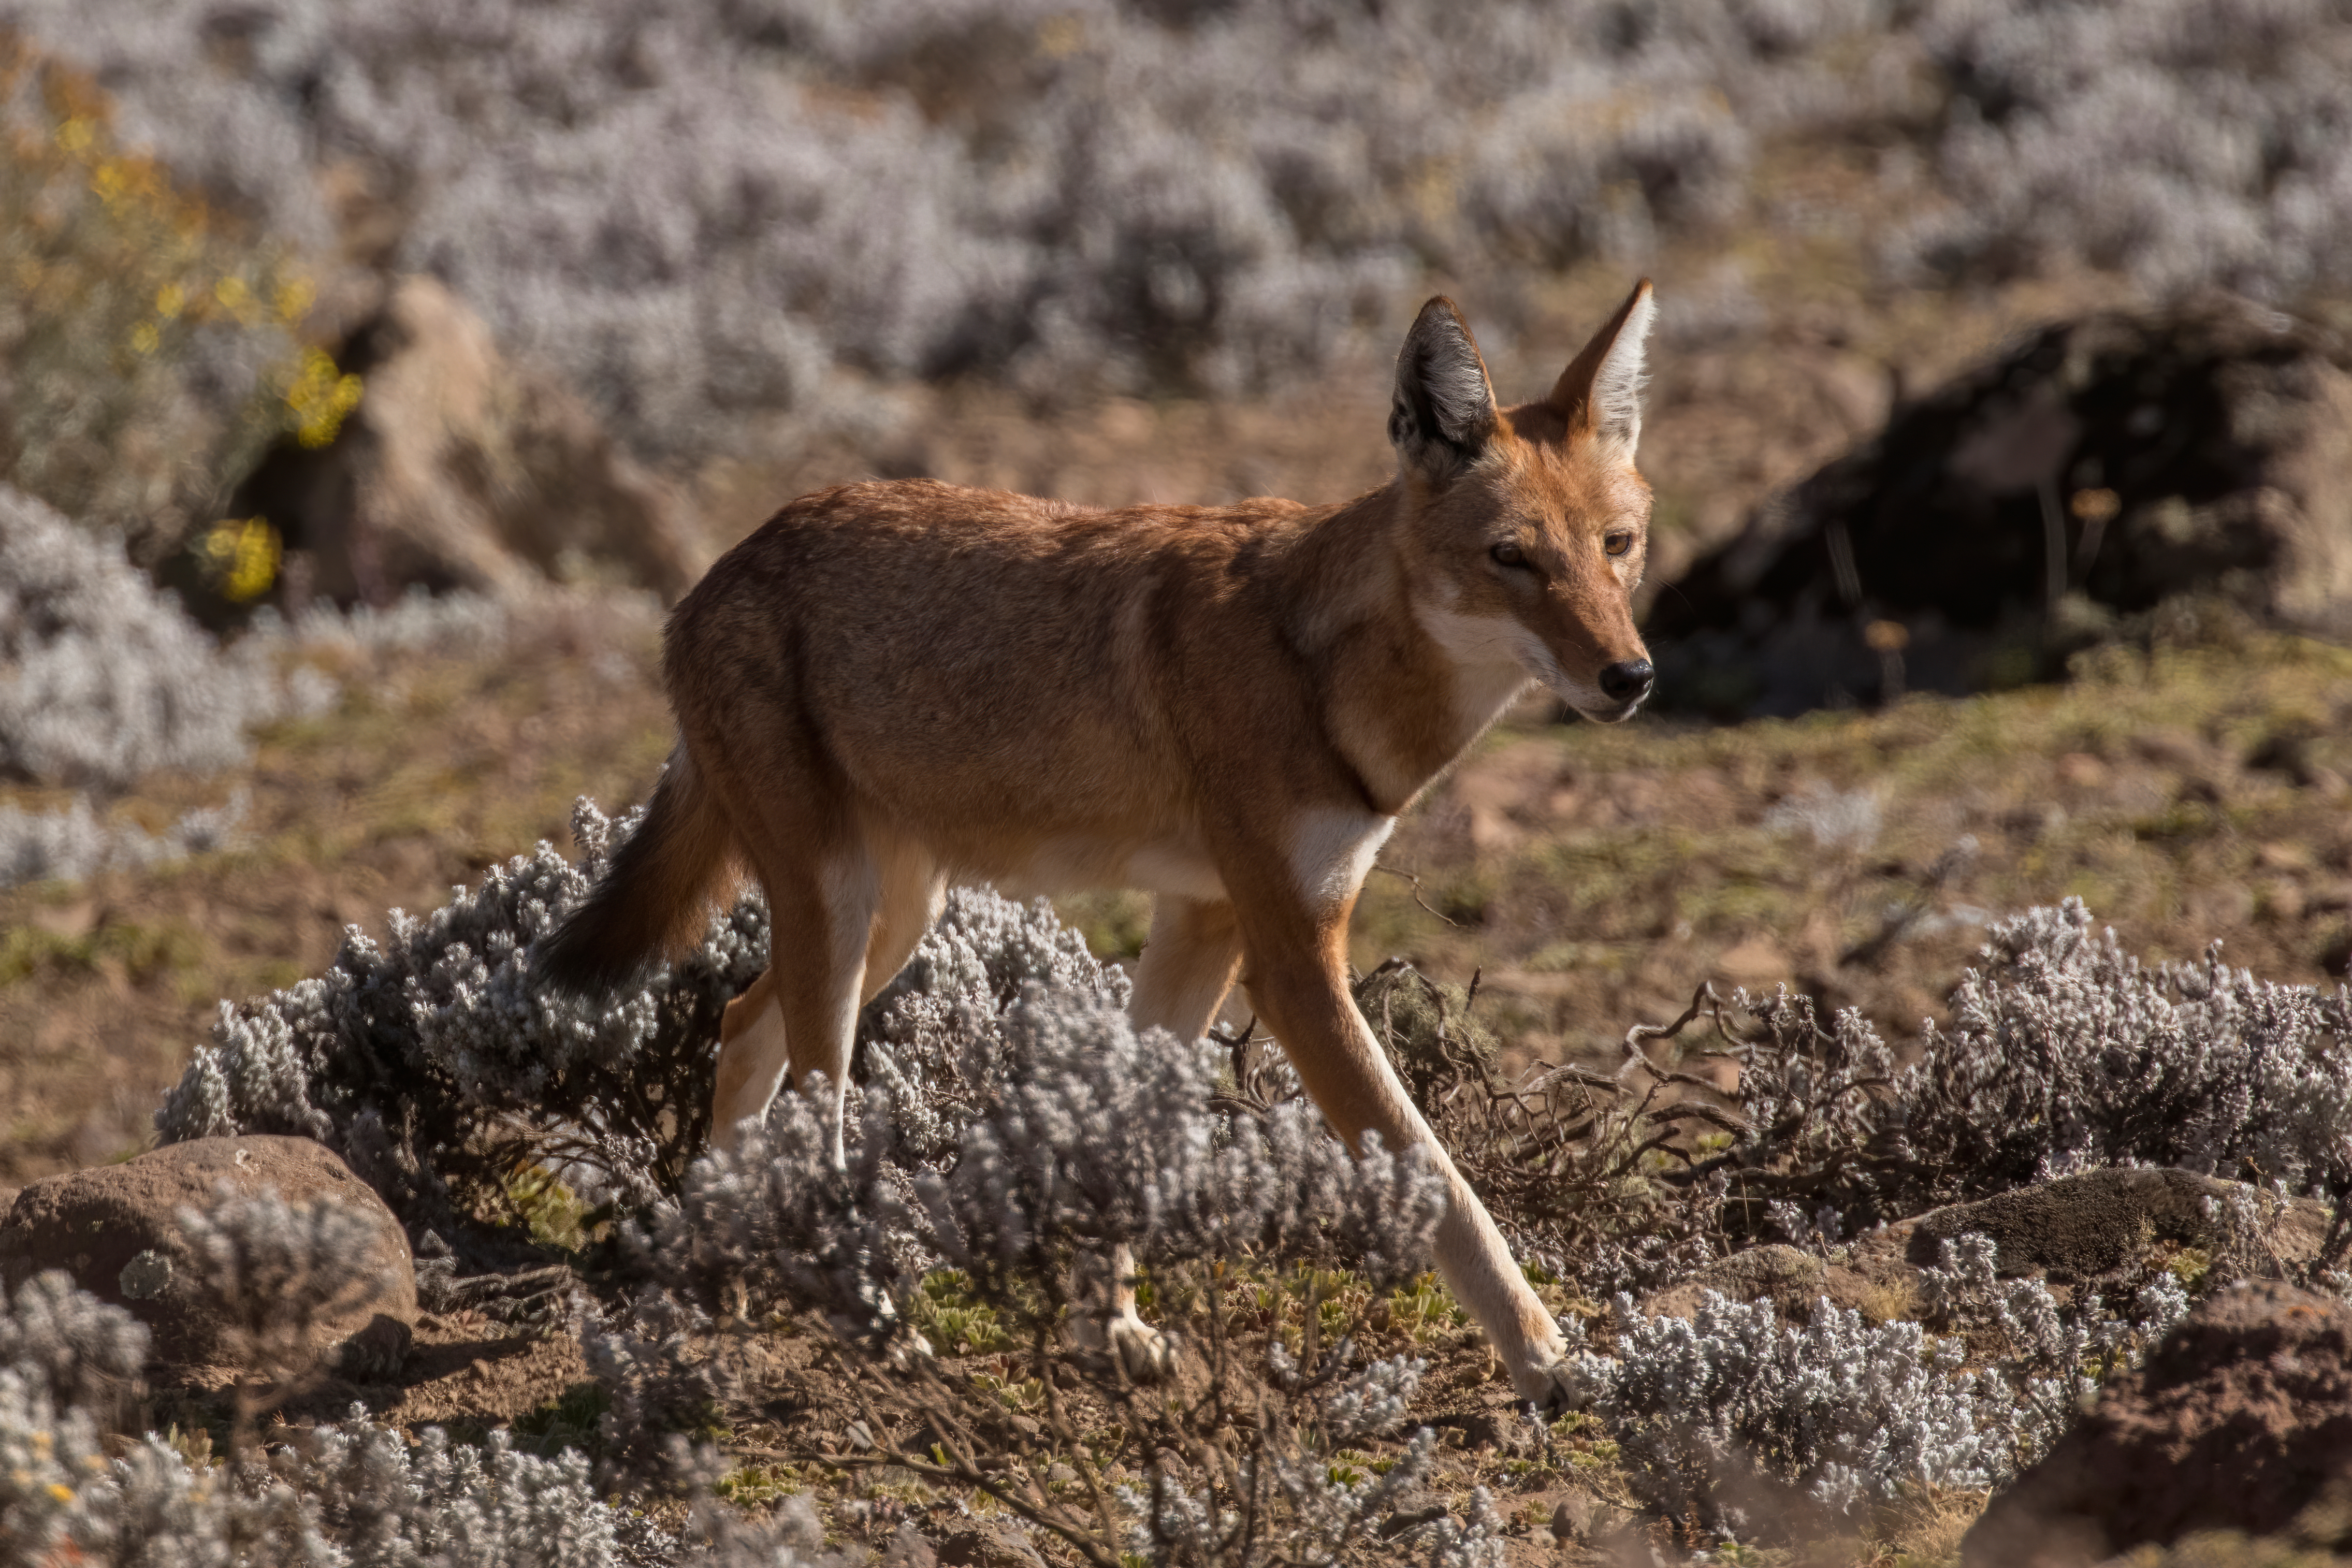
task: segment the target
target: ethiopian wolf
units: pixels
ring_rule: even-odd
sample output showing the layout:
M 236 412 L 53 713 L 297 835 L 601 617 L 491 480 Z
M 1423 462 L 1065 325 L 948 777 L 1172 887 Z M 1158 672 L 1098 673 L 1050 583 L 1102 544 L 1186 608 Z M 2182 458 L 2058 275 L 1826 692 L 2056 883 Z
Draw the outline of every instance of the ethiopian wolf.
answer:
M 668 619 L 663 668 L 681 736 L 642 822 L 590 899 L 544 945 L 541 974 L 575 991 L 609 984 L 701 933 L 712 901 L 746 871 L 766 889 L 772 924 L 772 966 L 729 1011 L 712 1115 L 721 1142 L 764 1110 L 784 1079 L 821 1072 L 839 1094 L 860 1008 L 902 968 L 954 881 L 989 881 L 1012 893 L 1134 886 L 1157 895 L 1132 997 L 1135 1025 L 1200 1037 L 1238 980 L 1335 1130 L 1351 1143 L 1374 1131 L 1391 1148 L 1433 1141 L 1351 1001 L 1345 958 L 1351 906 L 1394 822 L 1530 682 L 1602 722 L 1630 717 L 1654 678 L 1629 603 L 1643 570 L 1652 494 L 1634 465 L 1651 289 L 1643 282 L 1539 399 L 1498 410 L 1480 352 L 1452 301 L 1429 300 L 1402 344 L 1388 426 L 1396 477 L 1354 500 L 1315 507 L 1280 500 L 1101 510 L 923 480 L 856 483 L 799 498 L 720 559 Z M 1437 1150 L 1453 1197 L 1436 1240 L 1440 1272 L 1503 1357 L 1521 1397 L 1552 1396 L 1565 1344 L 1477 1198 Z

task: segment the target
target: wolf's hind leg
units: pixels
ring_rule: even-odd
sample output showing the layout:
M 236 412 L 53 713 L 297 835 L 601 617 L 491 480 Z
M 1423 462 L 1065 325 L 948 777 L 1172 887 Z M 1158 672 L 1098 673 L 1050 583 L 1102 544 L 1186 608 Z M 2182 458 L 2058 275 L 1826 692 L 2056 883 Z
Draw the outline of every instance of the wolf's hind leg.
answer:
M 1205 1034 L 1233 985 L 1241 963 L 1240 928 L 1230 903 L 1186 899 L 1164 892 L 1157 897 L 1151 931 L 1140 961 L 1129 1013 L 1136 1029 L 1163 1028 L 1189 1044 Z M 1118 1354 L 1130 1377 L 1139 1383 L 1156 1382 L 1173 1366 L 1173 1346 L 1164 1334 L 1139 1316 L 1136 1301 L 1136 1264 L 1129 1247 L 1116 1246 L 1108 1260 L 1103 1318 L 1099 1325 L 1081 1318 L 1080 1337 Z
M 1082 1297 L 1096 1297 L 1103 1307 L 1099 1321 L 1089 1311 L 1074 1313 L 1070 1321 L 1071 1337 L 1084 1348 L 1116 1354 L 1131 1380 L 1144 1384 L 1160 1381 L 1174 1366 L 1174 1346 L 1169 1338 L 1141 1319 L 1137 1310 L 1137 1266 L 1130 1247 L 1122 1242 L 1112 1248 L 1107 1259 L 1098 1255 L 1082 1258 L 1078 1263 Z
M 814 866 L 778 857 L 759 857 L 761 876 L 771 906 L 772 966 L 752 989 L 765 983 L 773 993 L 773 1005 L 760 1008 L 730 1039 L 723 1034 L 713 1100 L 713 1141 L 730 1150 L 740 1144 L 740 1126 L 762 1115 L 789 1072 L 796 1087 L 821 1072 L 828 1083 L 835 1163 L 845 1163 L 841 1141 L 841 1100 L 881 888 L 877 865 L 862 845 L 837 845 Z M 751 990 L 739 1002 L 752 1004 Z
M 739 1147 L 740 1123 L 763 1114 L 788 1058 L 788 1047 L 776 992 L 776 968 L 772 963 L 727 1005 L 720 1019 L 720 1050 L 716 1067 L 710 1135 L 714 1146 L 730 1152 Z
M 1234 983 L 1242 960 L 1240 931 L 1234 909 L 1229 902 L 1197 900 L 1163 893 L 1156 898 L 1150 933 L 1139 961 L 1129 1012 L 1136 1029 L 1163 1028 L 1189 1042 L 1204 1036 Z
M 878 900 L 866 952 L 860 1005 L 869 1003 L 900 973 L 944 906 L 947 880 L 929 854 L 917 845 L 892 842 L 877 847 Z
M 809 1071 L 824 1071 L 837 1091 L 845 1085 L 849 1049 L 845 1042 L 837 1060 L 812 1047 L 805 1061 L 793 1050 L 782 1011 L 780 974 L 807 962 L 778 942 L 772 945 L 771 965 L 729 1005 L 722 1015 L 712 1134 L 719 1147 L 733 1148 L 740 1121 L 763 1114 L 789 1068 L 795 1084 Z M 903 968 L 944 901 L 945 882 L 928 855 L 912 847 L 894 846 L 873 857 L 876 868 L 874 903 L 856 997 L 859 1006 L 869 1001 Z

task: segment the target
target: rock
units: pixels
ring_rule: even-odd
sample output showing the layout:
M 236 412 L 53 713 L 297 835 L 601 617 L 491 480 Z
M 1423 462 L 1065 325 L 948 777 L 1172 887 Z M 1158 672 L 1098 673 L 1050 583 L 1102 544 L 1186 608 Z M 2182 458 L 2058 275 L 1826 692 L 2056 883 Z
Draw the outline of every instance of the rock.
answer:
M 2264 1283 L 2225 1290 L 2208 1300 L 2042 1460 L 1994 1500 L 1963 1542 L 1963 1563 L 1972 1568 L 2081 1568 L 2142 1544 L 2167 1545 L 2195 1531 L 2231 1531 L 2263 1536 L 2311 1521 L 2307 1510 L 2352 1484 L 2352 1305 L 2280 1284 Z
M 970 1527 L 945 1536 L 938 1545 L 936 1558 L 939 1568 L 1045 1568 L 1045 1559 L 1024 1535 L 1010 1524 L 979 1521 Z
M 1767 1299 L 1783 1323 L 1801 1324 L 1810 1321 L 1819 1300 L 1826 1296 L 1835 1308 L 1857 1310 L 1874 1323 L 1900 1314 L 1916 1303 L 1915 1277 L 1907 1268 L 1892 1283 L 1787 1245 L 1767 1243 L 1719 1258 L 1683 1281 L 1651 1295 L 1639 1304 L 1643 1315 L 1694 1319 L 1706 1291 L 1743 1303 Z
M 1990 1237 L 1999 1248 L 1997 1268 L 2004 1275 L 2042 1274 L 2061 1282 L 2091 1279 L 2137 1266 L 2158 1242 L 2210 1249 L 2224 1240 L 2205 1205 L 2251 1198 L 2263 1207 L 2267 1248 L 2281 1264 L 2305 1263 L 2317 1256 L 2328 1225 L 2326 1205 L 2305 1198 L 2283 1203 L 2247 1185 L 2169 1168 L 2103 1168 L 2053 1179 L 1969 1204 L 1950 1205 L 1872 1233 L 1856 1243 L 1857 1266 L 1896 1257 L 1915 1268 L 1937 1264 L 1942 1242 L 1972 1231 Z
M 1973 1203 L 1950 1205 L 1869 1232 L 1825 1259 L 1793 1247 L 1769 1243 L 1734 1253 L 1641 1301 L 1645 1315 L 1693 1319 L 1708 1290 L 1742 1303 L 1768 1299 L 1783 1323 L 1804 1324 L 1822 1297 L 1875 1323 L 1915 1315 L 1924 1302 L 1921 1270 L 1940 1264 L 1942 1244 L 1967 1233 L 1982 1234 L 1997 1244 L 1996 1271 L 2009 1277 L 2041 1275 L 2054 1284 L 2072 1284 L 2137 1273 L 2163 1244 L 2216 1253 L 2231 1241 L 2205 1206 L 2252 1201 L 2261 1216 L 2255 1272 L 2305 1264 L 2318 1257 L 2330 1222 L 2327 1205 L 2311 1199 L 2281 1200 L 2251 1186 L 2170 1168 L 2104 1168 L 2047 1181 Z
M 1727 543 L 1702 557 L 1656 600 L 1644 628 L 1660 675 L 1658 701 L 1731 714 L 1790 714 L 1841 700 L 1886 700 L 1907 689 L 1960 693 L 2063 671 L 2069 652 L 2168 602 L 2217 598 L 2263 622 L 2335 635 L 2352 627 L 2352 349 L 2339 333 L 2233 299 L 2211 298 L 2159 312 L 2105 312 L 2046 327 L 1999 358 L 1896 412 L 1880 433 L 1761 508 Z M 2061 595 L 2051 594 L 2050 528 L 2061 545 Z
M 1553 1539 L 1562 1544 L 1588 1540 L 1591 1535 L 1596 1515 L 1596 1506 L 1593 1499 L 1582 1491 L 1570 1491 L 1561 1498 L 1552 1512 L 1549 1527 Z
M 330 444 L 314 450 L 287 441 L 268 456 L 232 500 L 231 516 L 264 515 L 278 530 L 288 552 L 287 595 L 387 605 L 412 585 L 504 594 L 551 579 L 621 579 L 676 599 L 706 564 L 681 496 L 624 453 L 581 400 L 542 376 L 504 360 L 483 322 L 433 279 L 411 276 L 395 282 L 381 310 L 352 331 L 337 362 L 363 379 L 363 396 Z
M 179 1207 L 208 1208 L 226 1194 L 249 1198 L 273 1191 L 291 1205 L 331 1200 L 367 1217 L 373 1239 L 358 1264 L 374 1296 L 324 1316 L 306 1350 L 312 1358 L 331 1360 L 354 1377 L 379 1378 L 394 1374 L 404 1357 L 418 1310 L 407 1238 L 380 1198 L 324 1147 L 301 1138 L 253 1135 L 169 1144 L 125 1163 L 49 1176 L 23 1189 L 0 1225 L 0 1279 L 10 1291 L 46 1268 L 64 1269 L 83 1289 L 131 1312 L 150 1328 L 155 1360 L 182 1368 L 240 1369 L 233 1312 L 210 1291 L 176 1217 Z
M 1758 933 L 1748 936 L 1720 954 L 1711 967 L 1714 973 L 1734 986 L 1769 994 L 1772 985 L 1790 979 L 1796 968 L 1788 952 L 1768 935 Z
M 881 1552 L 878 1568 L 937 1568 L 939 1561 L 936 1548 L 919 1533 L 911 1522 L 902 1523 Z
M 1639 1304 L 1643 1315 L 1694 1318 L 1704 1296 L 1709 1291 L 1743 1303 L 1769 1298 L 1783 1318 L 1802 1317 L 1823 1290 L 1827 1268 L 1821 1258 L 1790 1246 L 1769 1244 L 1752 1247 L 1717 1260 L 1685 1280 L 1654 1293 Z

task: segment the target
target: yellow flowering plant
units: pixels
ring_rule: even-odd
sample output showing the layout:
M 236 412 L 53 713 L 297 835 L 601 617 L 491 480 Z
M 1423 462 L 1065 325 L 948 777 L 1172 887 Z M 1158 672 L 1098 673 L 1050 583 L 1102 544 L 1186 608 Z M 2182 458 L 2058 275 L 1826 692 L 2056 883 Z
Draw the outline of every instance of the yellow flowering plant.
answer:
M 89 77 L 0 33 L 0 478 L 89 525 L 121 529 L 142 564 L 187 548 L 209 584 L 235 603 L 255 600 L 275 581 L 281 542 L 267 519 L 221 519 L 228 491 L 270 443 L 288 437 L 314 448 L 331 443 L 362 396 L 361 382 L 302 336 L 317 289 L 285 247 L 250 235 L 175 184 L 156 160 L 124 147 L 113 127 L 110 101 Z

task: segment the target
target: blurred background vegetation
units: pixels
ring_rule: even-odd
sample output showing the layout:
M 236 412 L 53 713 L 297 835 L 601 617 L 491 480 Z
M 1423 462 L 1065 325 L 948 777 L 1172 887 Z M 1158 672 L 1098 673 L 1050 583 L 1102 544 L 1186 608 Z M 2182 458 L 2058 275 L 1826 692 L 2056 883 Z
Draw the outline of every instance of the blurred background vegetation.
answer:
M 357 398 L 323 351 L 302 336 L 316 287 L 285 242 L 225 217 L 183 186 L 152 151 L 124 145 L 111 100 L 86 71 L 12 35 L 0 37 L 0 479 L 89 526 L 124 533 L 135 558 L 152 564 L 210 524 L 235 482 L 280 432 L 321 443 Z M 267 584 L 253 545 L 226 535 L 210 543 L 236 593 Z

